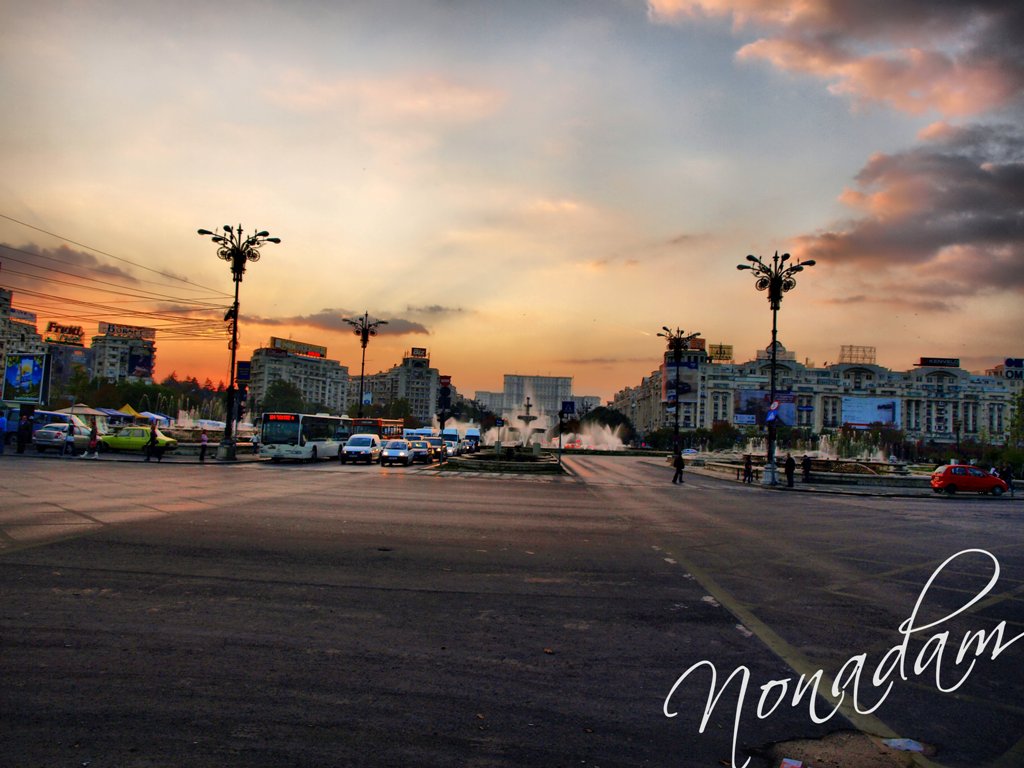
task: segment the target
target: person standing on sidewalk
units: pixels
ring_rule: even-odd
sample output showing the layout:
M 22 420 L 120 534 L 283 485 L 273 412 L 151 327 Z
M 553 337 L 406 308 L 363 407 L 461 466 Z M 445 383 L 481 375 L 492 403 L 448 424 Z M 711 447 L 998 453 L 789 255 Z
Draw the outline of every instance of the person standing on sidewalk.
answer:
M 204 428 L 201 433 L 200 442 L 200 450 L 199 459 L 201 463 L 205 463 L 205 461 L 208 445 L 208 436 L 207 432 Z
M 684 484 L 683 476 L 683 472 L 685 464 L 681 451 L 676 451 L 673 460 L 673 467 L 675 468 L 675 472 L 672 481 L 673 484 Z
M 99 445 L 98 426 L 94 417 L 91 425 L 89 437 L 88 446 L 86 453 L 91 453 L 93 458 L 98 458 L 98 443 Z M 87 454 L 83 454 L 84 457 Z
M 787 453 L 784 465 L 784 470 L 786 477 L 787 487 L 791 488 L 794 487 L 794 478 L 796 467 L 796 463 L 791 454 Z
M 801 460 L 802 478 L 802 482 L 806 483 L 810 482 L 812 463 L 810 457 L 805 453 Z
M 747 484 L 752 484 L 754 477 L 752 458 L 750 454 L 747 454 L 744 459 L 743 470 L 743 482 Z
M 1013 472 L 1011 465 L 1008 462 L 1004 467 L 1001 473 L 1001 478 L 1007 484 L 1010 497 L 1013 498 L 1015 495 L 1013 481 L 1014 481 Z
M 74 445 L 75 427 L 73 423 L 67 422 L 66 431 L 64 443 L 62 447 L 61 456 L 74 456 Z
M 149 462 L 153 454 L 157 452 L 158 448 L 158 443 L 156 421 L 152 420 L 150 427 L 150 435 L 145 447 L 146 455 L 145 461 Z
M 32 423 L 27 416 L 22 416 L 18 428 L 16 435 L 17 451 L 18 454 L 23 454 L 27 444 L 31 443 L 32 439 Z

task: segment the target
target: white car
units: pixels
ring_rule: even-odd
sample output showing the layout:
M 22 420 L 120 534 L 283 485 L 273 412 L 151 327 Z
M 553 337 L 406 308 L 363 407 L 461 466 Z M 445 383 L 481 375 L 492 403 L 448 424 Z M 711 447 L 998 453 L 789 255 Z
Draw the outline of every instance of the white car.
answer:
M 380 460 L 382 466 L 398 463 L 407 466 L 411 464 L 413 460 L 413 453 L 409 442 L 404 440 L 391 440 L 384 444 Z
M 340 461 L 343 465 L 348 462 L 365 461 L 369 464 L 379 462 L 382 454 L 382 446 L 380 438 L 374 434 L 358 434 L 351 437 L 343 447 L 340 454 Z

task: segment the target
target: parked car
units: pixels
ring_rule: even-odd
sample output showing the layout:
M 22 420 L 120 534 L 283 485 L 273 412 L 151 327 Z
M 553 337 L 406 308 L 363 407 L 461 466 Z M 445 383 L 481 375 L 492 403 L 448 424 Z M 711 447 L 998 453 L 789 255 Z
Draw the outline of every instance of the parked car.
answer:
M 89 436 L 89 431 L 80 427 L 62 423 L 52 423 L 39 428 L 33 433 L 32 441 L 38 452 L 43 452 L 50 448 L 61 452 L 64 448 L 68 428 L 74 429 L 74 449 L 76 453 L 84 452 L 88 448 Z
M 353 462 L 365 460 L 368 464 L 379 462 L 382 454 L 382 446 L 380 438 L 374 434 L 358 434 L 351 437 L 343 447 L 340 454 L 340 462 L 344 464 L 351 460 Z
M 99 451 L 136 451 L 145 452 L 150 436 L 150 427 L 140 425 L 124 427 L 115 433 L 101 436 L 98 445 Z M 176 450 L 178 444 L 177 440 L 166 435 L 157 428 L 157 443 L 156 456 L 162 456 L 164 452 Z
M 956 464 L 939 466 L 932 474 L 930 483 L 934 492 L 952 495 L 958 492 L 990 493 L 997 497 L 1008 490 L 1007 484 L 999 477 L 972 466 Z
M 411 440 L 409 443 L 409 450 L 412 463 L 418 462 L 427 463 L 432 463 L 431 453 L 429 445 L 424 440 Z
M 389 440 L 384 445 L 381 454 L 380 462 L 383 466 L 398 463 L 408 467 L 412 462 L 412 458 L 409 442 L 404 440 Z

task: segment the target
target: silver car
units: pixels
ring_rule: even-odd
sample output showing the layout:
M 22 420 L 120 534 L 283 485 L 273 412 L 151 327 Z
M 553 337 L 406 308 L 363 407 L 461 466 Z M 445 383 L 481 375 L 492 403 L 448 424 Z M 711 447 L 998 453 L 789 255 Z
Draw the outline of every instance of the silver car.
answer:
M 52 423 L 39 428 L 34 432 L 32 441 L 38 451 L 43 452 L 51 448 L 59 452 L 64 450 L 68 428 L 74 429 L 74 453 L 81 453 L 87 449 L 89 441 L 89 431 L 77 426 L 61 423 Z
M 411 464 L 413 460 L 409 442 L 402 440 L 391 440 L 384 444 L 380 461 L 382 466 L 397 463 L 407 466 Z
M 370 464 L 380 461 L 382 450 L 380 438 L 374 434 L 358 434 L 351 437 L 342 449 L 339 457 L 342 464 L 352 461 L 365 461 Z

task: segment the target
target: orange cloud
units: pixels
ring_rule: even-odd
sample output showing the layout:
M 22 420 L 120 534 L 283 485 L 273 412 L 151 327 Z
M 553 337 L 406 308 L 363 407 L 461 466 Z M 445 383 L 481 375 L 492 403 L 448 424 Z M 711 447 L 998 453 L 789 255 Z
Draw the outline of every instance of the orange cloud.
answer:
M 771 33 L 742 47 L 737 55 L 740 60 L 762 60 L 783 71 L 808 75 L 828 81 L 830 92 L 851 97 L 856 103 L 879 102 L 913 114 L 933 110 L 948 116 L 974 115 L 1008 104 L 1024 95 L 1024 68 L 1019 55 L 1019 40 L 1024 31 L 1024 9 L 1018 1 L 939 4 L 922 0 L 886 4 L 841 2 L 837 0 L 648 0 L 649 17 L 660 23 L 704 17 L 731 17 L 736 30 L 753 25 Z
M 1024 234 L 1019 225 L 1020 211 L 1024 209 L 1024 130 L 1010 125 L 984 125 L 955 127 L 939 122 L 922 131 L 926 145 L 900 153 L 874 155 L 856 177 L 857 187 L 845 191 L 841 199 L 860 213 L 862 217 L 837 225 L 828 231 L 795 239 L 793 254 L 855 269 L 912 270 L 902 289 L 909 294 L 975 295 L 991 293 L 1024 294 Z

